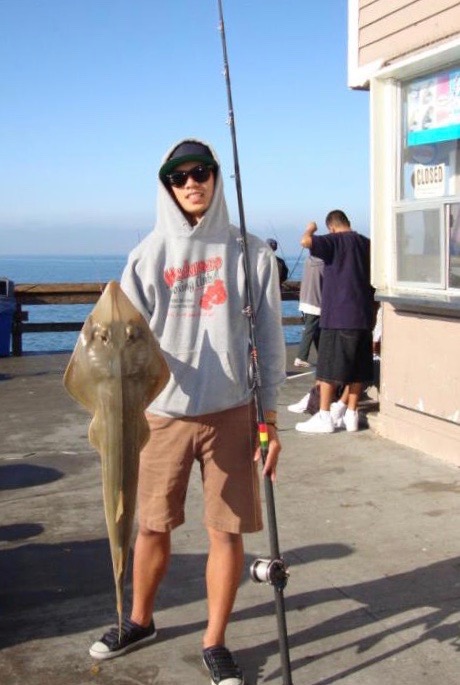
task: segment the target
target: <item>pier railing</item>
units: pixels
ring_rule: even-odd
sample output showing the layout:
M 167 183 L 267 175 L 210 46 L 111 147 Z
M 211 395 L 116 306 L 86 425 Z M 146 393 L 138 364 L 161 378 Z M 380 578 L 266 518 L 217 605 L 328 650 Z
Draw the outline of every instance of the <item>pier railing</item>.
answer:
M 12 329 L 12 352 L 14 356 L 21 356 L 23 348 L 23 335 L 27 333 L 79 331 L 83 325 L 83 321 L 75 322 L 52 321 L 44 322 L 29 322 L 29 311 L 23 307 L 43 305 L 59 305 L 88 304 L 95 303 L 100 296 L 106 284 L 102 283 L 54 283 L 32 284 L 15 284 L 14 294 L 16 305 L 16 310 L 13 318 Z M 281 293 L 283 301 L 292 301 L 298 300 L 300 283 L 296 281 L 288 281 L 283 284 Z M 302 325 L 301 315 L 294 317 L 283 317 L 283 325 Z

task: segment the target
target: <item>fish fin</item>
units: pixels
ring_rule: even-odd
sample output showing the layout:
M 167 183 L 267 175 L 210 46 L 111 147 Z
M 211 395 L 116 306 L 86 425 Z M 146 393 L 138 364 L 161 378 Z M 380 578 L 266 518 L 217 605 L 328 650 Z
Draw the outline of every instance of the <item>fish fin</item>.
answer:
M 86 349 L 91 339 L 93 327 L 93 319 L 91 313 L 85 321 L 70 359 L 64 374 L 63 383 L 66 390 L 72 397 L 89 411 L 93 413 L 96 407 L 97 397 L 95 388 L 91 378 L 91 372 L 86 355 Z
M 100 424 L 99 418 L 97 414 L 95 414 L 92 419 L 89 426 L 88 433 L 88 438 L 91 445 L 101 454 L 101 441 L 100 437 L 101 433 Z

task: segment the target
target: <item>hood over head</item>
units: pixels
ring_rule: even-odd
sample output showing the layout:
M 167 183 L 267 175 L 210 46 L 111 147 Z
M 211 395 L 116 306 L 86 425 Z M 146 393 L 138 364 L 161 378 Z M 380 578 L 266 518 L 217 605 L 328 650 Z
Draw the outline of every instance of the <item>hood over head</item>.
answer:
M 200 235 L 210 236 L 229 227 L 229 218 L 223 190 L 223 183 L 219 160 L 213 148 L 207 142 L 192 138 L 187 138 L 178 142 L 169 149 L 162 160 L 159 173 L 157 208 L 157 218 L 155 230 L 171 232 L 178 235 L 191 236 L 199 231 Z M 215 166 L 215 181 L 214 192 L 211 204 L 200 222 L 195 226 L 191 226 L 184 214 L 176 203 L 164 181 L 165 175 L 178 165 L 192 160 L 202 161 Z

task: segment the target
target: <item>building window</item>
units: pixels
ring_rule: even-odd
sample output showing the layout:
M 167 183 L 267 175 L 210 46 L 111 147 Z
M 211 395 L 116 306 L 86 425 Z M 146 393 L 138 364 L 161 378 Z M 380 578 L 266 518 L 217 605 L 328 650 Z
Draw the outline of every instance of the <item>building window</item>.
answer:
M 424 77 L 401 83 L 401 130 L 398 179 L 394 209 L 395 217 L 395 246 L 396 262 L 393 278 L 397 286 L 406 288 L 441 289 L 460 289 L 460 65 L 443 71 L 429 74 Z
M 460 204 L 456 203 L 457 204 L 451 204 L 448 209 L 449 223 L 449 249 L 448 272 L 448 287 L 453 288 L 460 288 Z
M 438 209 L 423 209 L 398 213 L 396 223 L 397 269 L 396 279 L 398 283 L 411 284 L 415 286 L 422 286 L 441 287 L 443 283 L 442 257 L 441 253 L 442 245 L 440 213 Z

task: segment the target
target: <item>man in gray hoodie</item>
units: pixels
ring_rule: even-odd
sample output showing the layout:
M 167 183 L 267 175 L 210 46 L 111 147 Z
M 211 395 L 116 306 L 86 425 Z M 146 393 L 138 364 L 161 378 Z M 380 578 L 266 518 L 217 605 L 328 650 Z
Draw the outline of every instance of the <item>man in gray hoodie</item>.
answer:
M 214 684 L 241 685 L 244 677 L 225 644 L 225 634 L 244 564 L 243 533 L 260 531 L 262 523 L 257 464 L 260 458 L 253 403 L 252 381 L 248 372 L 250 353 L 246 282 L 239 230 L 229 223 L 218 159 L 210 146 L 196 139 L 183 140 L 166 154 L 159 172 L 157 218 L 154 230 L 131 252 L 121 280 L 122 288 L 144 317 L 158 340 L 171 372 L 170 382 L 146 411 L 152 436 L 141 454 L 138 495 L 139 527 L 134 553 L 133 582 L 133 604 L 130 618 L 124 619 L 121 640 L 115 627 L 90 647 L 90 654 L 97 659 L 113 658 L 155 638 L 156 631 L 152 616 L 156 593 L 169 564 L 171 531 L 184 522 L 184 505 L 190 472 L 195 460 L 199 462 L 202 476 L 205 507 L 204 522 L 208 533 L 209 547 L 206 577 L 208 600 L 208 624 L 203 637 L 203 660 Z M 262 474 L 274 480 L 280 448 L 276 426 L 277 389 L 285 378 L 285 348 L 282 330 L 278 270 L 273 252 L 263 241 L 248 233 L 247 246 L 257 324 L 258 356 L 261 380 L 260 394 L 268 426 L 269 448 Z

